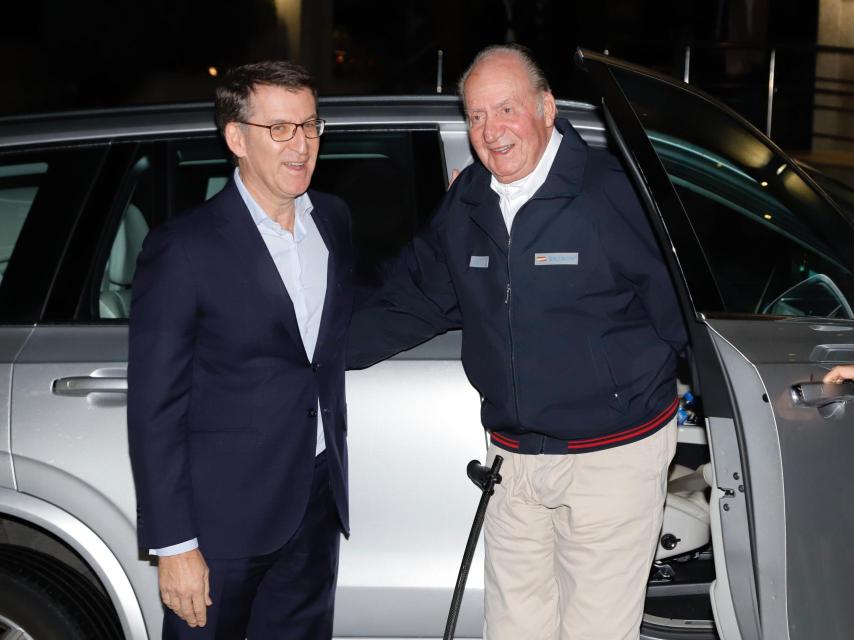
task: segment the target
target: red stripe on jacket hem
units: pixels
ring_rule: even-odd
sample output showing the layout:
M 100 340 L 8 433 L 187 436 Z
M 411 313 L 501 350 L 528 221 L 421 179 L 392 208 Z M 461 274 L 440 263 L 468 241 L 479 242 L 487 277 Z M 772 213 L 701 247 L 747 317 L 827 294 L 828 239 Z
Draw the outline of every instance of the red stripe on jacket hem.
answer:
M 591 448 L 623 441 L 633 438 L 653 430 L 658 427 L 666 420 L 670 419 L 678 406 L 678 398 L 676 398 L 668 407 L 655 417 L 643 424 L 622 432 L 596 438 L 569 441 L 567 445 L 567 449 L 582 448 Z
M 518 441 L 514 441 L 507 438 L 498 434 L 493 432 L 490 437 L 497 442 L 506 446 L 514 449 L 518 449 L 520 445 Z

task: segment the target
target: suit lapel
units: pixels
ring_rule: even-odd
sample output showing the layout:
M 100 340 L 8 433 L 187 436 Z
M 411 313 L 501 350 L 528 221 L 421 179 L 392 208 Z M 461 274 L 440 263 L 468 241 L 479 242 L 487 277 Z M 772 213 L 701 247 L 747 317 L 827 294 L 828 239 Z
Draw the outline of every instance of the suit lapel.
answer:
M 215 210 L 216 216 L 215 227 L 231 248 L 243 270 L 251 282 L 257 283 L 275 311 L 291 338 L 305 355 L 305 350 L 291 299 L 272 258 L 232 178 L 218 197 Z
M 328 251 L 327 277 L 326 290 L 315 352 L 315 360 L 318 352 L 326 342 L 325 337 L 329 330 L 331 321 L 335 314 L 334 308 L 337 302 L 338 286 L 338 248 L 335 242 L 335 231 L 328 212 L 317 206 L 315 198 L 311 215 Z

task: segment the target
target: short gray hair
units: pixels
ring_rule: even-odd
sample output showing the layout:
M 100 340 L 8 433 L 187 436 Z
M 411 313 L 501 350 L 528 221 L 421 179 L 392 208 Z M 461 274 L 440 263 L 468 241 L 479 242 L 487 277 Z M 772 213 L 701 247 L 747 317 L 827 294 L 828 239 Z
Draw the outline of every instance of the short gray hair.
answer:
M 469 77 L 479 65 L 496 56 L 507 55 L 514 57 L 521 63 L 531 84 L 532 89 L 541 94 L 552 90 L 542 70 L 527 47 L 513 43 L 509 44 L 492 45 L 485 48 L 478 53 L 459 79 L 457 87 L 458 93 L 465 103 L 464 86 Z

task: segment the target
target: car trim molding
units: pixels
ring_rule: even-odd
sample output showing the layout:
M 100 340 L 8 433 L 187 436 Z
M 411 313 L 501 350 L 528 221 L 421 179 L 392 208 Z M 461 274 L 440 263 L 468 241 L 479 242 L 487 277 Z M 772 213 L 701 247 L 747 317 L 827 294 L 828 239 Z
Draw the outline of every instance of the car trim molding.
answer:
M 144 640 L 148 638 L 141 608 L 128 578 L 116 557 L 99 537 L 82 522 L 60 508 L 31 496 L 5 488 L 0 488 L 0 512 L 18 518 L 35 525 L 53 534 L 78 553 L 98 577 L 107 592 L 119 618 L 125 638 L 129 640 Z

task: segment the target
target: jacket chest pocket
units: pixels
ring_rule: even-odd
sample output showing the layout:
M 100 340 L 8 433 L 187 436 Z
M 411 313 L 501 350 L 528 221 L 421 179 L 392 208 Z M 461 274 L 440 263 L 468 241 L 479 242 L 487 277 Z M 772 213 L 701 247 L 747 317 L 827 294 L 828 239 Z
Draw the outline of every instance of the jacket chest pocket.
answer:
M 561 300 L 574 299 L 589 292 L 591 283 L 600 267 L 596 258 L 591 252 L 583 251 L 578 247 L 569 247 L 530 252 L 524 258 L 527 263 L 525 270 L 530 279 L 530 286 L 544 296 L 559 296 Z
M 458 296 L 463 299 L 492 303 L 501 300 L 508 282 L 507 271 L 507 257 L 485 250 L 469 249 L 455 266 L 457 271 L 454 275 L 454 283 Z

